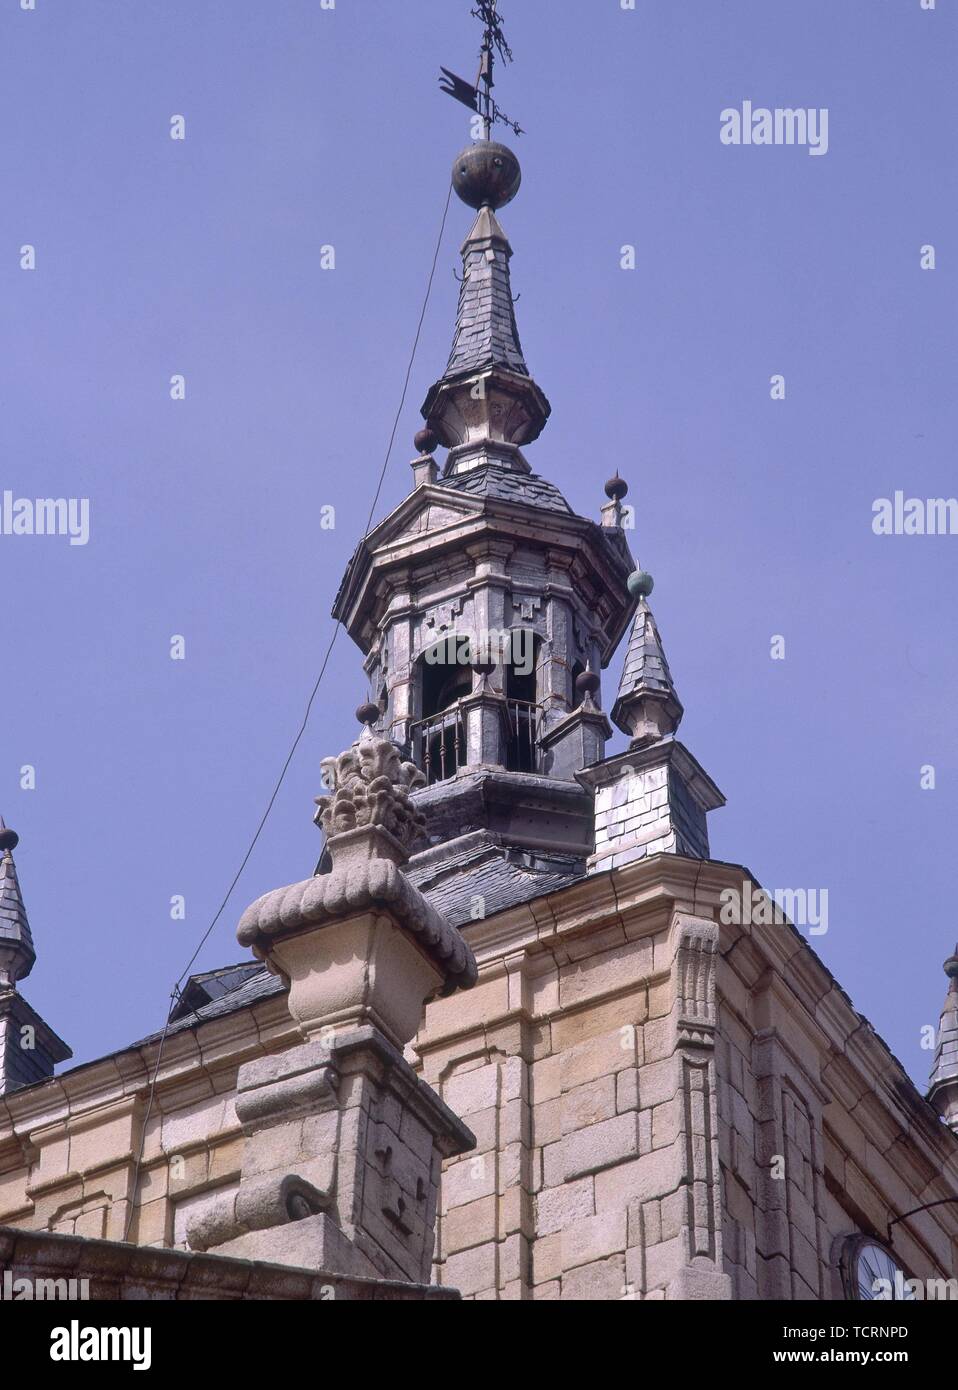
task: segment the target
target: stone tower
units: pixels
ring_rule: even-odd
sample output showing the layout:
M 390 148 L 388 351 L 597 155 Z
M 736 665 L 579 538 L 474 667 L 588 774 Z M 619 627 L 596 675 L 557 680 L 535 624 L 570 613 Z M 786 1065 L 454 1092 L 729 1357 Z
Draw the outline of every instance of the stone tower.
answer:
M 72 1056 L 71 1050 L 36 1013 L 18 991 L 19 982 L 30 974 L 36 959 L 32 935 L 22 898 L 13 852 L 19 842 L 16 832 L 6 827 L 0 817 L 0 1095 L 51 1077 L 56 1064 Z
M 516 851 L 565 855 L 581 863 L 592 850 L 592 797 L 574 774 L 602 757 L 611 728 L 601 709 L 599 673 L 612 656 L 636 608 L 626 580 L 635 567 L 622 523 L 624 484 L 617 478 L 600 523 L 576 515 L 554 485 L 533 471 L 524 451 L 543 432 L 550 405 L 527 367 L 518 336 L 510 278 L 512 249 L 496 213 L 517 191 L 521 172 L 512 151 L 493 141 L 479 141 L 460 155 L 453 168 L 453 187 L 477 215 L 462 247 L 462 277 L 452 349 L 444 373 L 429 390 L 421 410 L 427 425 L 416 437 L 413 491 L 361 541 L 347 569 L 333 608 L 361 650 L 380 725 L 421 770 L 428 784 L 416 795 L 432 843 L 450 845 L 477 831 Z M 449 450 L 441 470 L 434 455 L 440 444 Z

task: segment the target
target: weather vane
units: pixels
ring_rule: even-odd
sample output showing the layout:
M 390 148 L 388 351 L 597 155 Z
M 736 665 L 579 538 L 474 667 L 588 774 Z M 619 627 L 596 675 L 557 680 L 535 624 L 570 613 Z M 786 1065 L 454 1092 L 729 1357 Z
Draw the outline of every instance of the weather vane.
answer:
M 514 59 L 502 29 L 503 18 L 498 9 L 497 0 L 478 0 L 470 14 L 482 21 L 484 28 L 479 70 L 475 82 L 470 83 L 442 66 L 441 90 L 479 114 L 483 127 L 483 138 L 490 141 L 492 124 L 499 122 L 510 127 L 517 137 L 523 133 L 519 124 L 508 117 L 493 99 L 491 90 L 494 85 L 493 70 L 496 53 L 506 64 Z

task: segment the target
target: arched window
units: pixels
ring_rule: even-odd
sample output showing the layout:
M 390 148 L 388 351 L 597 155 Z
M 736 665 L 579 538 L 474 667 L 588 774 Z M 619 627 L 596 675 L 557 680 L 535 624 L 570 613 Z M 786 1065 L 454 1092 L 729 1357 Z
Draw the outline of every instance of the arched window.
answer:
M 447 638 L 431 647 L 421 658 L 421 715 L 425 719 L 448 709 L 464 695 L 470 693 L 472 686 L 472 670 L 468 662 L 459 659 L 465 647 L 454 638 Z
M 414 758 L 426 776 L 428 784 L 453 776 L 466 761 L 465 725 L 459 707 L 459 701 L 472 690 L 472 671 L 468 661 L 468 644 L 462 639 L 452 635 L 432 645 L 419 659 L 419 682 L 421 719 L 413 726 Z
M 539 721 L 538 684 L 540 656 L 540 638 L 530 629 L 512 629 L 507 649 L 503 653 L 504 690 L 507 700 L 507 713 L 509 724 L 506 764 L 509 771 L 536 772 L 538 765 L 538 743 Z

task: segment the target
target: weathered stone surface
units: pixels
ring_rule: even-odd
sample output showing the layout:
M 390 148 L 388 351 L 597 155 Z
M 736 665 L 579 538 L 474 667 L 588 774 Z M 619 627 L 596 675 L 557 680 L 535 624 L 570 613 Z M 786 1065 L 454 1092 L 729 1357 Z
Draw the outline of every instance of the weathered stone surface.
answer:
M 445 1210 L 467 1205 L 493 1193 L 496 1187 L 496 1163 L 493 1157 L 485 1154 L 470 1157 L 445 1169 L 443 1176 L 443 1202 Z
M 567 1093 L 586 1083 L 635 1065 L 636 1032 L 627 1023 L 622 1028 L 582 1042 L 563 1052 L 561 1059 L 560 1081 L 562 1092 Z
M 497 1234 L 496 1217 L 497 1199 L 493 1194 L 466 1205 L 451 1207 L 443 1222 L 443 1248 L 448 1255 L 495 1239 Z
M 592 1214 L 594 1210 L 594 1181 L 592 1177 L 585 1177 L 573 1182 L 565 1183 L 557 1187 L 540 1191 L 536 1198 L 537 1230 L 540 1236 L 546 1236 L 554 1232 L 560 1232 L 581 1218 Z
M 558 1161 L 565 1181 L 587 1173 L 597 1172 L 614 1164 L 639 1155 L 639 1130 L 637 1113 L 631 1112 L 593 1125 L 569 1135 L 554 1147 L 561 1151 Z
M 443 1098 L 453 1111 L 462 1116 L 485 1110 L 496 1105 L 500 1097 L 499 1068 L 495 1063 L 463 1071 L 450 1077 L 443 1086 Z
M 616 1211 L 612 1210 L 576 1220 L 562 1230 L 562 1255 L 563 1269 L 567 1271 L 581 1265 L 588 1264 L 615 1253 L 625 1251 L 627 1242 L 627 1214 L 624 1210 Z
M 457 1289 L 465 1297 L 474 1296 L 484 1290 L 494 1290 L 496 1286 L 496 1246 L 493 1241 L 479 1247 L 450 1255 L 442 1267 L 444 1283 Z
M 606 1301 L 623 1299 L 626 1292 L 625 1262 L 623 1255 L 615 1255 L 605 1259 L 581 1266 L 564 1274 L 561 1281 L 561 1301 Z
M 561 1132 L 565 1135 L 612 1117 L 616 1112 L 615 1094 L 616 1090 L 616 1079 L 614 1075 L 608 1075 L 578 1087 L 564 1094 L 561 1100 Z
M 595 1193 L 596 1211 L 601 1212 L 626 1207 L 629 1203 L 662 1197 L 676 1189 L 683 1175 L 683 1156 L 679 1146 L 668 1149 L 657 1150 L 598 1172 L 595 1177 Z

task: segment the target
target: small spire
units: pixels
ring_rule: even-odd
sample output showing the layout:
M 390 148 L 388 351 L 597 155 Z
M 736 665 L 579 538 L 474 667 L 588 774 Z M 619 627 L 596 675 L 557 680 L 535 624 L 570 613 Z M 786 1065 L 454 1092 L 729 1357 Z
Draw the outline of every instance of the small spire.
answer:
M 490 464 L 514 471 L 531 472 L 520 450 L 539 436 L 550 414 L 550 403 L 530 375 L 521 347 L 514 309 L 509 263 L 513 252 L 495 212 L 517 192 L 521 176 L 517 158 L 506 146 L 490 141 L 479 141 L 463 150 L 453 166 L 452 183 L 462 201 L 477 209 L 475 221 L 461 248 L 463 268 L 452 348 L 443 376 L 431 387 L 420 410 L 437 441 L 450 450 L 445 469 L 446 476 Z
M 958 1134 L 958 944 L 954 953 L 944 962 L 944 970 L 949 979 L 949 986 L 940 1020 L 935 1057 L 930 1079 L 929 1098 L 938 1109 L 949 1126 Z
M 12 852 L 20 841 L 15 831 L 7 828 L 0 816 L 0 1096 L 53 1076 L 56 1064 L 72 1056 L 71 1050 L 33 1009 L 17 989 L 18 982 L 30 974 L 36 958 L 30 929 L 23 903 Z M 23 1041 L 30 1038 L 30 1046 Z
M 32 970 L 36 957 L 32 936 L 19 885 L 13 852 L 20 840 L 15 831 L 8 829 L 0 815 L 0 988 L 12 988 Z
M 639 598 L 626 653 L 617 697 L 611 712 L 613 722 L 632 737 L 633 746 L 652 742 L 675 732 L 684 712 L 673 682 L 658 630 L 646 597 L 652 588 L 651 577 L 644 571 L 636 571 L 629 579 L 629 590 Z
M 512 250 L 494 211 L 488 205 L 480 208 L 473 226 L 461 248 L 463 270 L 453 345 L 444 375 L 445 381 L 490 367 L 502 367 L 525 376 L 529 375 L 520 344 L 512 297 L 509 267 Z

